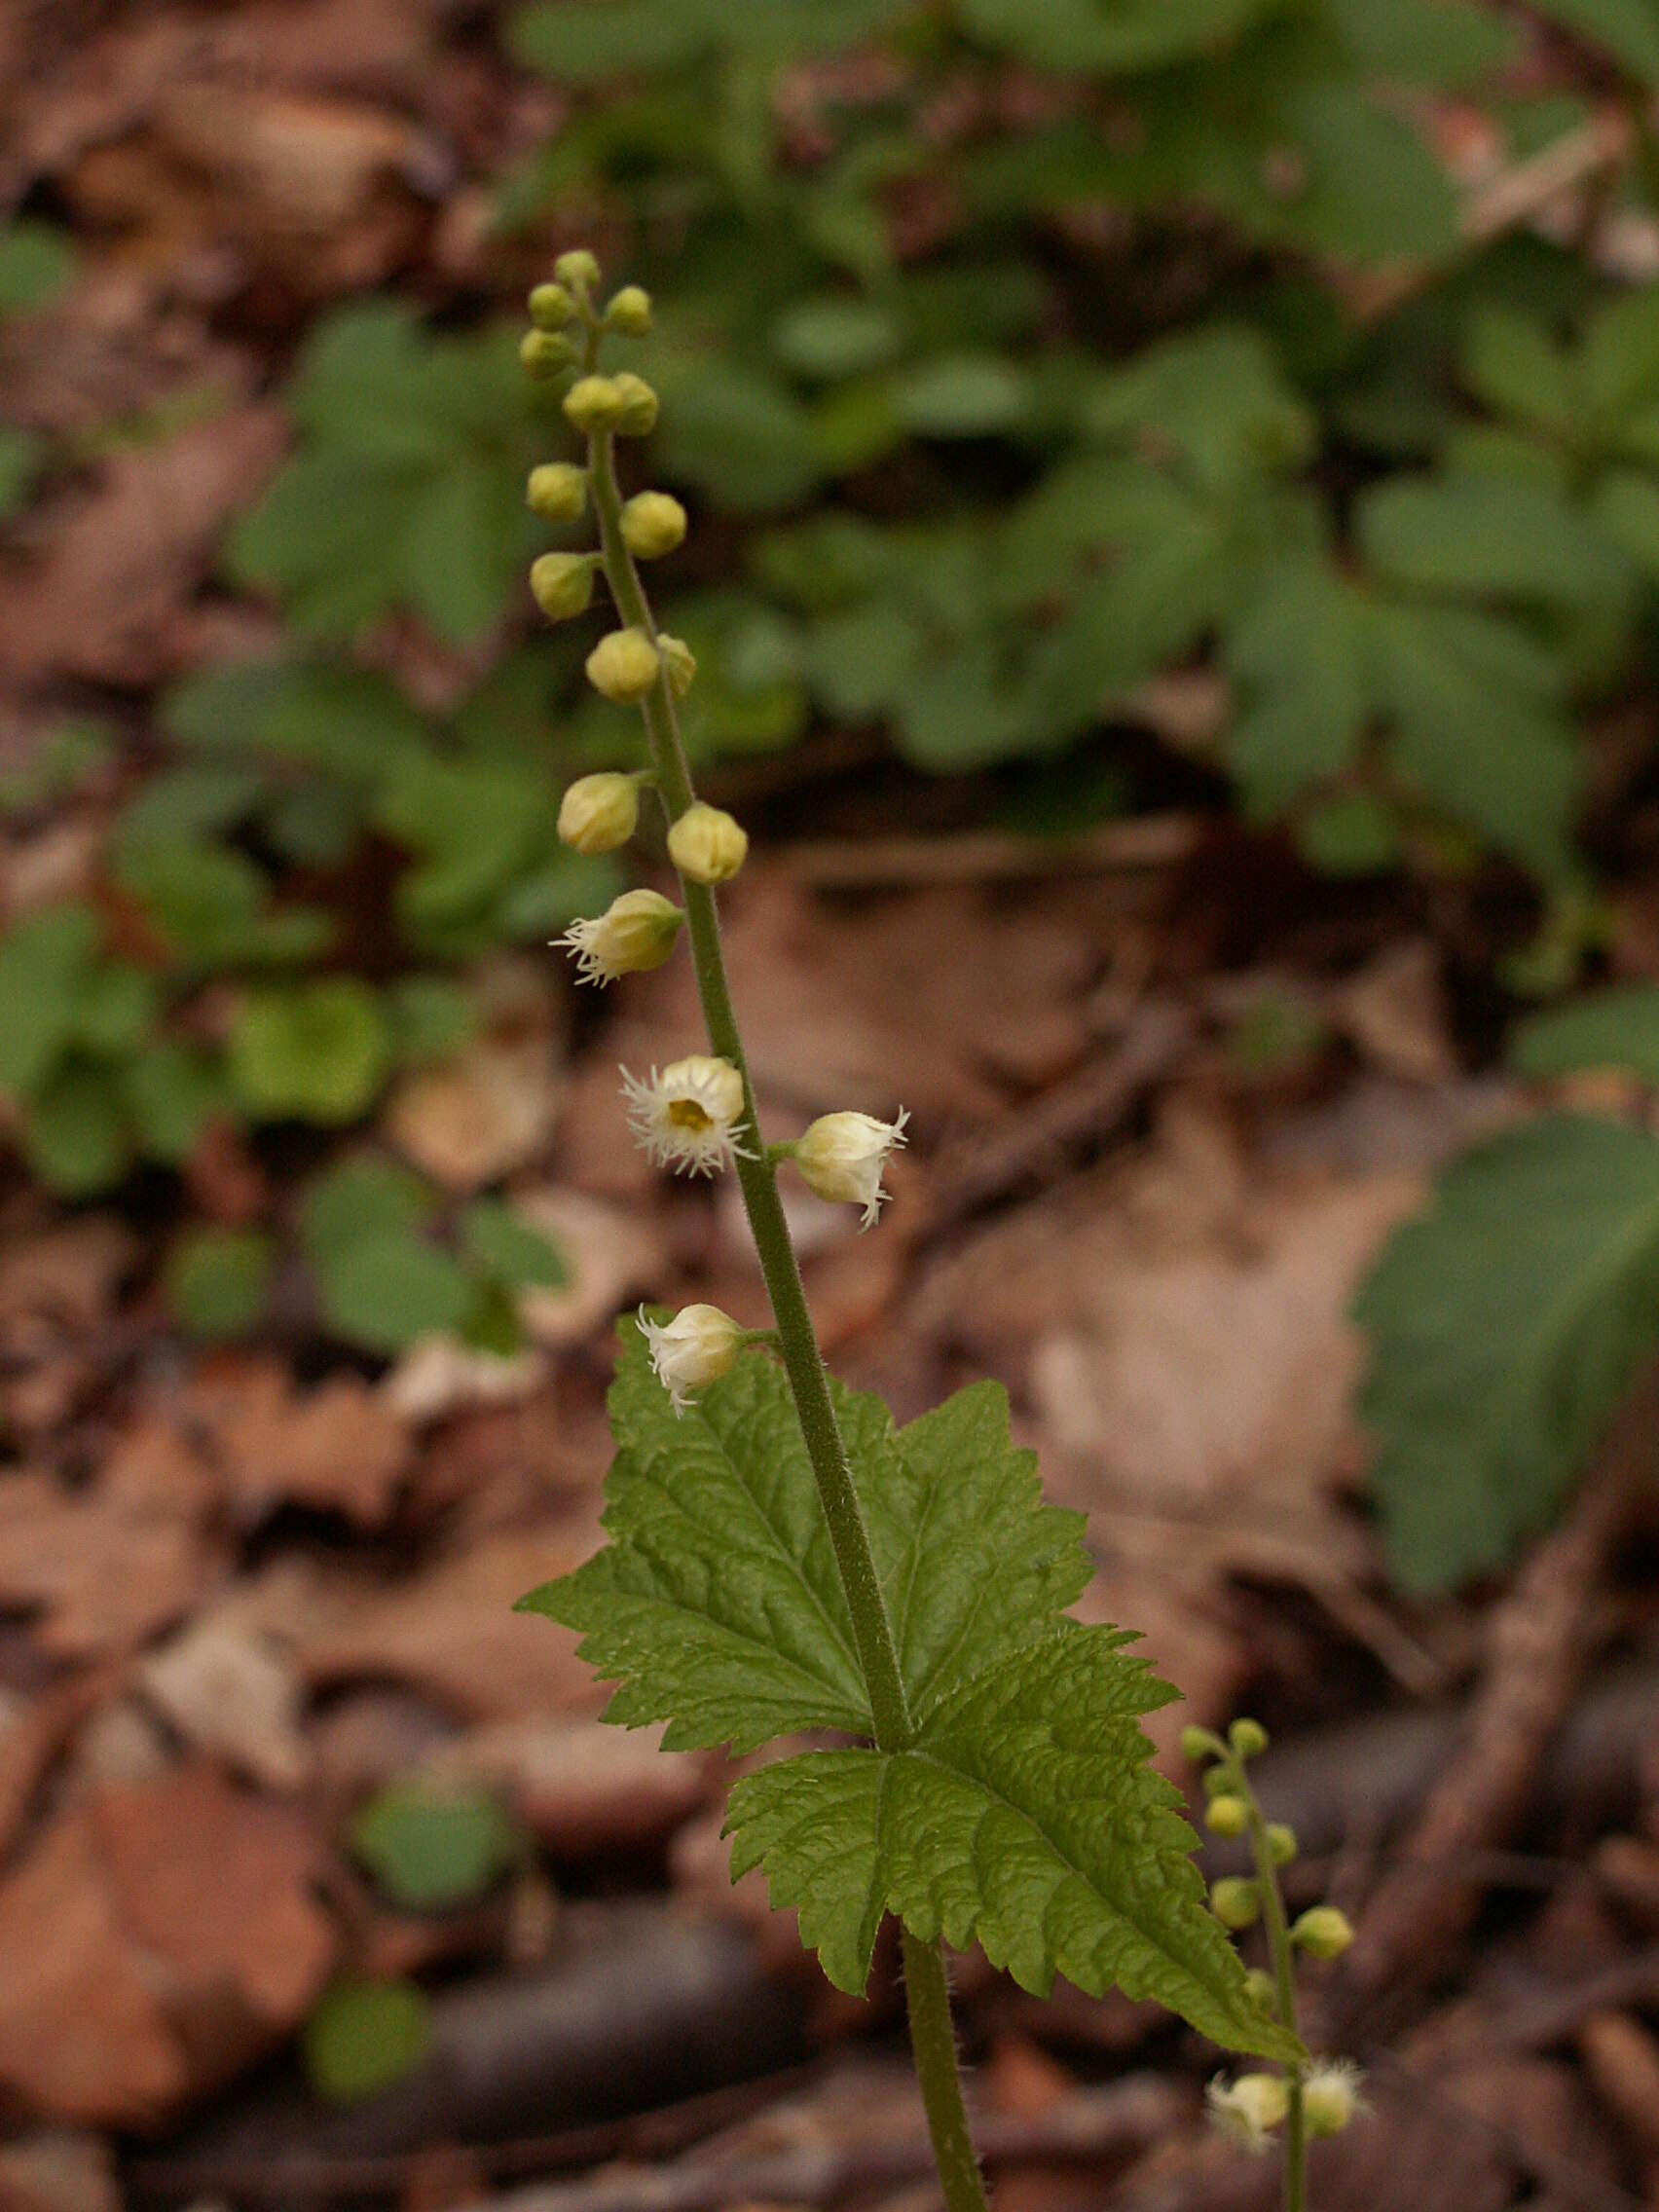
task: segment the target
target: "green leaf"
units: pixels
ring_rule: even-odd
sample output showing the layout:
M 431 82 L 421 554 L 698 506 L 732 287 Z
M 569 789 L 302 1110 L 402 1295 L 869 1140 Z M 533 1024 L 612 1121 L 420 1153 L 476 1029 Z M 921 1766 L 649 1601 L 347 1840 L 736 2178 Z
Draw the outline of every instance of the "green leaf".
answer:
M 46 304 L 68 284 L 74 273 L 74 252 L 66 235 L 53 225 L 24 217 L 0 226 L 0 319 Z
M 146 1156 L 171 1165 L 181 1165 L 193 1150 L 203 1124 L 212 1115 L 230 1110 L 229 1094 L 220 1061 L 200 1048 L 164 1038 L 143 1048 L 122 1070 L 121 1080 L 126 1104 Z
M 1186 55 L 1218 47 L 1274 7 L 1276 0 L 1048 0 L 1036 9 L 1026 0 L 958 0 L 958 13 L 969 33 L 1009 48 L 1042 68 L 1065 71 L 1127 71 L 1158 66 Z
M 1518 1074 L 1534 1079 L 1547 1079 L 1584 1071 L 1610 1069 L 1632 1071 L 1647 1084 L 1659 1086 L 1659 984 L 1634 984 L 1597 992 L 1571 1005 L 1534 1014 L 1521 1024 L 1510 1044 L 1508 1059 Z
M 99 966 L 85 977 L 72 1018 L 70 1041 L 98 1057 L 125 1057 L 140 1047 L 160 1011 L 162 996 L 161 980 L 148 971 L 129 963 L 112 961 Z
M 392 1904 L 410 1911 L 431 1911 L 480 1899 L 522 1857 L 525 1839 L 493 1794 L 482 1791 L 443 1792 L 412 1786 L 395 1786 L 378 1793 L 357 1811 L 349 1827 L 350 1847 Z
M 1122 1635 L 1070 1623 L 966 1682 L 922 1727 L 910 1751 L 838 1751 L 787 1759 L 738 1783 L 728 1812 L 734 1877 L 763 1862 L 774 1905 L 798 1909 L 803 1941 L 818 1949 L 829 1979 L 851 1994 L 864 1994 L 881 1915 L 892 1910 L 915 1936 L 963 1948 L 976 1941 L 1025 1989 L 1047 1997 L 1056 1972 L 1092 1996 L 1112 1988 L 1163 2004 L 1225 2046 L 1291 2057 L 1297 2046 L 1251 2001 L 1231 1942 L 1208 1909 L 1177 1791 L 1144 1764 L 1150 1750 L 1138 1718 L 1177 1695 L 1121 1648 Z
M 72 1037 L 80 996 L 95 954 L 99 932 L 97 917 L 89 907 L 68 905 L 49 909 L 17 922 L 0 940 L 0 1088 L 17 1093 L 31 1090 L 48 1078 Z
M 462 1247 L 479 1266 L 507 1286 L 521 1289 L 558 1287 L 569 1279 L 567 1268 L 555 1243 L 501 1198 L 484 1198 L 473 1200 L 461 1214 L 459 1227 Z
M 301 2042 L 301 2054 L 310 2085 L 328 2102 L 344 2105 L 359 2102 L 391 2087 L 417 2070 L 425 2058 L 431 2044 L 430 2009 L 421 1988 L 408 1980 L 378 1982 L 339 1981 L 326 1990 L 306 2025 Z
M 1360 1410 L 1378 1442 L 1374 1473 L 1391 1571 L 1406 1588 L 1433 1595 L 1499 1565 L 1550 1517 L 1597 1444 L 1641 1359 L 1659 1344 L 1659 1138 L 1610 1121 L 1552 1116 L 1500 1136 L 1458 1160 L 1440 1180 L 1430 1212 L 1398 1232 L 1360 1293 L 1355 1316 L 1374 1341 Z
M 192 1232 L 178 1245 L 168 1260 L 164 1284 L 173 1315 L 187 1328 L 208 1341 L 227 1341 L 243 1337 L 256 1327 L 264 1312 L 276 1257 L 275 1241 L 261 1230 L 207 1227 Z
M 1331 570 L 1315 564 L 1294 564 L 1271 572 L 1262 596 L 1227 633 L 1227 663 L 1245 706 L 1229 738 L 1229 757 L 1252 812 L 1272 819 L 1310 788 L 1341 775 L 1357 754 L 1371 709 L 1362 611 L 1347 584 Z
M 1535 484 L 1466 475 L 1436 482 L 1393 479 L 1366 494 L 1359 504 L 1356 535 L 1369 561 L 1391 581 L 1419 590 L 1487 594 L 1574 608 L 1620 601 L 1626 589 L 1623 562 L 1577 510 Z
M 300 1209 L 299 1229 L 302 1245 L 313 1265 L 320 1267 L 357 1245 L 386 1238 L 412 1237 L 429 1222 L 437 1209 L 432 1196 L 418 1174 L 388 1160 L 371 1157 L 342 1161 L 318 1176 L 309 1188 Z
M 34 1094 L 23 1129 L 23 1150 L 33 1171 L 55 1192 L 67 1198 L 92 1197 L 116 1187 L 129 1170 L 133 1156 L 132 1132 L 116 1077 L 108 1069 L 72 1059 L 58 1068 Z
M 639 73 L 671 70 L 697 59 L 708 44 L 708 31 L 699 14 L 670 0 L 539 0 L 513 13 L 507 27 L 507 46 L 515 59 L 555 79 L 582 83 L 624 72 Z
M 45 468 L 47 454 L 46 441 L 33 433 L 9 426 L 0 426 L 0 521 L 22 507 L 30 498 Z
M 348 1342 L 382 1356 L 394 1356 L 426 1335 L 460 1333 L 474 1306 L 475 1287 L 470 1276 L 450 1254 L 409 1235 L 393 1234 L 373 1237 L 313 1255 L 324 1314 L 335 1331 Z
M 374 1102 L 387 1072 L 391 1048 L 376 993 L 358 979 L 343 976 L 286 988 L 250 993 L 236 1016 L 230 1039 L 228 1072 L 233 1092 L 247 1112 L 264 1121 L 294 1119 L 334 1125 L 355 1119 Z
M 478 1016 L 471 999 L 461 985 L 442 976 L 413 976 L 398 980 L 387 994 L 386 1008 L 394 1054 L 400 1061 L 416 1065 L 434 1064 L 449 1058 L 476 1033 Z
M 896 1755 L 854 1750 L 789 1760 L 740 1784 L 731 1805 L 735 1871 L 764 1861 L 776 1902 L 800 1906 L 803 1933 L 839 1987 L 862 1992 L 881 1913 L 896 1910 L 918 1936 L 980 1942 L 1027 1987 L 1046 1990 L 1057 1970 L 1097 1993 L 1112 1982 L 1169 2004 L 1206 2031 L 1247 2049 L 1295 2049 L 1248 2000 L 1237 1956 L 1208 1910 L 1173 1788 L 1149 1771 L 1138 1717 L 1175 1695 L 1120 1648 L 1125 1637 L 1064 1617 L 1089 1576 L 1080 1516 L 1043 1504 L 1032 1454 L 1012 1447 L 1003 1390 L 983 1382 L 900 1430 L 878 1399 L 833 1386 L 837 1420 L 867 1525 L 915 1726 L 913 1747 Z M 771 1357 L 754 1350 L 677 1417 L 630 1321 L 610 1403 L 618 1455 L 607 1484 L 606 1547 L 582 1567 L 521 1602 L 583 1633 L 582 1656 L 618 1686 L 607 1717 L 632 1725 L 664 1720 L 668 1747 L 753 1749 L 774 1734 L 814 1727 L 873 1733 L 841 1585 L 786 1378 Z
M 1537 428 L 1560 433 L 1571 425 L 1575 402 L 1573 379 L 1567 358 L 1534 318 L 1502 302 L 1484 302 L 1478 307 L 1465 337 L 1462 366 L 1464 381 L 1476 395 L 1499 413 L 1513 416 Z
M 920 435 L 944 439 L 989 436 L 1018 428 L 1029 411 L 1031 395 L 1028 377 L 1016 366 L 993 354 L 963 352 L 921 363 L 901 380 L 894 393 L 895 408 L 903 426 Z

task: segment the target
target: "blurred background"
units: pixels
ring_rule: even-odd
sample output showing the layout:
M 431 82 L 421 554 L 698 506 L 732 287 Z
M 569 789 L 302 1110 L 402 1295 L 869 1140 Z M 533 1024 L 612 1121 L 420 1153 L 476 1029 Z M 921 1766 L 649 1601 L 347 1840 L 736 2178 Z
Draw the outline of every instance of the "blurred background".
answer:
M 548 940 L 631 880 L 664 883 L 660 847 L 584 861 L 553 833 L 572 775 L 642 760 L 639 723 L 580 682 L 594 620 L 550 633 L 530 600 L 527 467 L 572 452 L 558 395 L 518 370 L 524 291 L 575 243 L 655 297 L 656 330 L 627 354 L 664 403 L 623 472 L 686 503 L 691 535 L 646 581 L 701 666 L 685 723 L 703 790 L 750 827 L 753 859 L 725 903 L 736 996 L 773 1131 L 839 1106 L 912 1117 L 879 1232 L 801 1196 L 795 1222 L 831 1361 L 908 1418 L 981 1372 L 1005 1381 L 1053 1496 L 1090 1510 L 1091 1616 L 1128 1623 L 1185 1695 L 1158 1730 L 1257 1711 L 1275 1735 L 1259 1781 L 1361 1939 L 1315 1991 L 1317 2031 L 1369 2065 L 1376 2118 L 1315 2157 L 1320 2212 L 1659 2206 L 1659 1815 L 1653 1470 L 1659 1422 L 1659 12 L 1645 0 L 258 0 L 11 3 L 0 9 L 0 2202 L 11 2212 L 367 2203 L 612 2212 L 648 2165 L 663 2205 L 930 2201 L 889 1956 L 864 2007 L 833 1997 L 719 1840 L 728 1768 L 613 1730 L 566 1633 L 508 1608 L 597 1542 L 614 1317 L 645 1297 L 764 1315 L 733 1193 L 664 1185 L 625 1139 L 616 1081 L 701 1042 L 687 966 L 579 996 Z M 1037 2004 L 971 1959 L 958 1972 L 977 2101 L 1010 2212 L 1241 2212 L 1272 2202 L 1274 2176 L 1202 2135 L 1208 2052 L 1127 2002 Z

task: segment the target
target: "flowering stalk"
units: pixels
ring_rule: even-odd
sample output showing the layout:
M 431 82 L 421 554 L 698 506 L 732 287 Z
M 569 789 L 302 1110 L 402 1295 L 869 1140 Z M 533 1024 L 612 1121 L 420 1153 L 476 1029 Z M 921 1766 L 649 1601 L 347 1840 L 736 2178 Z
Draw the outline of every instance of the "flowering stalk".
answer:
M 1212 1907 L 1227 1926 L 1239 1931 L 1262 1919 L 1271 1962 L 1271 1979 L 1264 1977 L 1263 2001 L 1291 2035 L 1298 2032 L 1294 1955 L 1299 1948 L 1317 1958 L 1336 1958 L 1352 1938 L 1346 1917 L 1333 1906 L 1314 1906 L 1290 1923 L 1284 1902 L 1279 1870 L 1297 1855 L 1295 1832 L 1283 1824 L 1268 1822 L 1247 1772 L 1247 1761 L 1267 1748 L 1267 1732 L 1252 1718 L 1235 1719 L 1226 1739 L 1198 1726 L 1183 1731 L 1182 1751 L 1194 1762 L 1213 1760 L 1203 1775 L 1208 1827 L 1218 1836 L 1246 1838 L 1254 1868 L 1254 1879 L 1223 1878 L 1211 1891 Z M 1230 2133 L 1259 2150 L 1281 2121 L 1284 2128 L 1284 2212 L 1305 2212 L 1307 2150 L 1309 2135 L 1340 2132 L 1358 2108 L 1354 2093 L 1358 2071 L 1340 2062 L 1309 2072 L 1292 2065 L 1281 2076 L 1248 2075 L 1230 2084 L 1219 2081 L 1210 2086 L 1211 2111 Z
M 624 504 L 615 473 L 614 437 L 645 432 L 655 418 L 655 397 L 639 378 L 597 376 L 601 338 L 608 325 L 637 336 L 648 323 L 648 301 L 635 287 L 615 296 L 604 315 L 592 304 L 598 266 L 586 254 L 562 256 L 547 312 L 581 325 L 580 376 L 564 402 L 567 415 L 587 438 L 586 487 L 600 531 L 600 563 L 623 627 L 589 657 L 589 677 L 608 697 L 638 700 L 647 734 L 654 783 L 669 824 L 671 853 L 680 873 L 696 981 L 712 1052 L 737 1074 L 743 1103 L 730 1126 L 716 1118 L 736 1174 L 774 1318 L 778 1343 L 843 1586 L 879 1751 L 899 1752 L 914 1742 L 914 1730 L 887 1610 L 777 1185 L 777 1165 L 792 1148 L 767 1148 L 728 985 L 713 885 L 734 873 L 744 858 L 741 831 L 696 800 L 674 703 L 691 676 L 690 655 L 657 629 L 634 561 L 677 544 L 683 524 L 660 496 L 640 496 Z M 903 1955 L 911 2042 L 948 2212 L 986 2212 L 986 2201 L 967 2124 L 941 1948 L 904 1932 Z M 575 568 L 548 571 L 571 600 Z M 546 608 L 557 619 L 568 601 Z M 876 1186 L 884 1149 L 873 1160 Z

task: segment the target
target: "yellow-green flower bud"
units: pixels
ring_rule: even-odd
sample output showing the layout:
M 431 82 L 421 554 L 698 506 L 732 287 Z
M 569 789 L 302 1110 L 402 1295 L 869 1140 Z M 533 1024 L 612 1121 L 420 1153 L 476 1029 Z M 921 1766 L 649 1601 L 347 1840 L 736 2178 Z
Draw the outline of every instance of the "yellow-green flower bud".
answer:
M 1365 2107 L 1357 2092 L 1362 2076 L 1359 2068 L 1350 2061 L 1333 2061 L 1312 2070 L 1303 2083 L 1303 2109 L 1309 2136 L 1318 2138 L 1341 2133 Z
M 555 277 L 572 291 L 590 290 L 599 283 L 601 276 L 600 264 L 593 253 L 586 249 L 572 249 L 560 254 L 555 261 Z
M 1191 1763 L 1198 1764 L 1211 1756 L 1215 1748 L 1210 1731 L 1196 1724 L 1190 1724 L 1182 1730 L 1179 1742 L 1182 1756 Z
M 1245 1977 L 1245 1988 L 1248 1999 L 1257 2009 L 1272 2013 L 1276 2009 L 1277 1992 L 1273 1977 L 1262 1968 L 1250 1969 Z
M 562 405 L 567 418 L 575 428 L 584 434 L 595 434 L 614 429 L 620 422 L 627 403 L 627 396 L 616 379 L 588 374 L 578 379 L 565 395 Z
M 1264 2073 L 1245 2074 L 1230 2084 L 1220 2077 L 1209 2084 L 1206 2091 L 1207 2108 L 1212 2121 L 1233 2140 L 1255 2153 L 1266 2148 L 1270 2133 L 1284 2122 L 1289 2110 L 1289 2086 L 1285 2077 Z
M 674 822 L 668 833 L 668 853 L 679 872 L 687 879 L 707 886 L 724 883 L 739 871 L 748 853 L 748 835 L 730 814 L 703 802 L 695 802 Z
M 634 777 L 618 773 L 596 773 L 582 777 L 566 789 L 559 811 L 557 829 L 561 841 L 585 855 L 605 853 L 618 848 L 634 835 L 638 823 L 638 787 Z
M 1248 1810 L 1244 1799 L 1236 1794 L 1222 1794 L 1214 1798 L 1208 1806 L 1205 1817 L 1205 1824 L 1211 1831 L 1219 1837 L 1232 1838 L 1241 1835 L 1248 1825 Z
M 686 535 L 687 518 L 681 501 L 665 493 L 646 490 L 627 499 L 621 510 L 621 530 L 625 545 L 635 557 L 647 560 L 659 558 L 675 550 Z
M 519 359 L 527 374 L 537 381 L 550 381 L 571 364 L 575 351 L 567 337 L 559 333 L 534 328 L 523 335 L 519 347 Z
M 543 613 L 553 622 L 568 619 L 584 612 L 591 603 L 596 556 L 552 552 L 539 556 L 530 568 L 530 588 Z
M 656 648 L 644 629 L 633 626 L 610 633 L 602 639 L 586 659 L 586 674 L 598 692 L 616 703 L 636 703 L 645 697 L 656 683 L 661 663 Z
M 1201 1788 L 1206 1798 L 1214 1798 L 1235 1792 L 1235 1777 L 1230 1765 L 1218 1760 L 1216 1764 L 1207 1769 L 1201 1777 Z
M 652 970 L 666 962 L 673 950 L 685 916 L 657 892 L 642 889 L 620 895 L 601 916 L 575 922 L 559 941 L 575 959 L 579 980 L 603 986 L 621 976 Z
M 548 281 L 536 284 L 528 295 L 528 311 L 533 324 L 540 331 L 558 331 L 571 321 L 575 313 L 575 303 L 569 289 L 561 283 Z
M 722 1309 L 708 1304 L 696 1304 L 681 1309 L 667 1324 L 653 1324 L 641 1309 L 639 1323 L 655 1375 L 669 1394 L 674 1413 L 683 1414 L 694 1392 L 724 1377 L 732 1369 L 748 1333 Z
M 544 521 L 562 523 L 579 519 L 584 510 L 587 497 L 587 478 L 585 470 L 570 462 L 546 462 L 532 469 L 527 482 L 526 499 L 530 509 Z
M 608 306 L 605 318 L 606 324 L 626 336 L 642 337 L 647 334 L 651 326 L 651 302 L 649 294 L 637 284 L 621 287 L 614 295 Z
M 687 694 L 695 678 L 697 666 L 695 657 L 684 641 L 666 633 L 658 633 L 657 645 L 672 693 L 676 699 L 682 699 Z
M 1288 1865 L 1297 1858 L 1299 1846 L 1295 1830 L 1287 1824 L 1273 1823 L 1267 1825 L 1266 1834 L 1271 1861 L 1276 1866 Z
M 1210 1897 L 1211 1909 L 1224 1926 L 1235 1932 L 1250 1928 L 1260 1916 L 1261 1902 L 1257 1885 L 1254 1881 L 1238 1877 L 1224 1877 L 1212 1886 Z
M 1258 1721 L 1245 1715 L 1234 1720 L 1229 1730 L 1229 1742 L 1235 1755 L 1242 1759 L 1251 1758 L 1266 1751 L 1270 1741 L 1267 1732 Z
M 1299 1917 L 1290 1930 L 1291 1940 L 1318 1960 L 1334 1960 L 1347 1949 L 1353 1939 L 1353 1930 L 1347 1918 L 1340 1909 L 1328 1905 L 1309 1908 Z
M 660 404 L 655 390 L 642 378 L 629 371 L 621 371 L 610 381 L 622 397 L 622 410 L 615 425 L 620 434 L 628 436 L 645 436 L 655 427 Z

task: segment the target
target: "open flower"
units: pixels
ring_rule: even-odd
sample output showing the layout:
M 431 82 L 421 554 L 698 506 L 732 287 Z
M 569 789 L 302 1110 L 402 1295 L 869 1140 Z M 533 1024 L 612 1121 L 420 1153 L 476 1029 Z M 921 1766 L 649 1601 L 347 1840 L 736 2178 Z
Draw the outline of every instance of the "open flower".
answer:
M 639 1322 L 656 1377 L 668 1393 L 675 1413 L 683 1414 L 693 1392 L 728 1374 L 747 1334 L 729 1315 L 714 1305 L 700 1303 L 685 1306 L 666 1324 L 652 1323 L 641 1307 Z
M 682 1172 L 709 1175 L 731 1164 L 744 1151 L 735 1130 L 744 1111 L 744 1088 L 738 1069 L 725 1058 L 692 1054 L 643 1080 L 621 1070 L 631 1130 L 654 1163 Z
M 574 957 L 579 981 L 603 986 L 624 975 L 645 972 L 664 964 L 673 950 L 684 918 L 680 908 L 654 891 L 643 889 L 621 894 L 602 915 L 576 921 L 557 941 Z
M 880 1181 L 890 1153 L 907 1141 L 903 1132 L 909 1114 L 902 1108 L 895 1123 L 887 1123 L 858 1111 L 839 1111 L 815 1120 L 792 1149 L 795 1165 L 813 1193 L 829 1201 L 854 1203 L 863 1207 L 862 1229 L 873 1225 L 888 1195 Z
M 1246 2074 L 1230 2083 L 1225 2077 L 1218 2076 L 1207 2084 L 1206 2103 L 1211 2120 L 1220 2130 L 1252 2152 L 1265 2150 L 1271 2131 L 1280 2125 L 1287 2116 L 1289 2101 L 1288 2084 L 1282 2076 L 1259 2072 Z
M 1315 2138 L 1342 2132 L 1356 2115 L 1368 2109 L 1358 2092 L 1363 2077 L 1361 2068 L 1351 2060 L 1340 2059 L 1319 2063 L 1307 2074 L 1303 2086 L 1303 2100 L 1309 2134 Z

